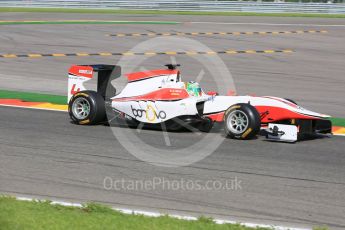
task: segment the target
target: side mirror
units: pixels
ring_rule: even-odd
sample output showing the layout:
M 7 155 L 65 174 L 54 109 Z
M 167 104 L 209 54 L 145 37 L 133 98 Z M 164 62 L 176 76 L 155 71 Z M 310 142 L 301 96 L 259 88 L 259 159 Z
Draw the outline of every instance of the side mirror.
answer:
M 214 91 L 209 91 L 205 94 L 212 96 L 217 96 L 218 94 L 218 92 Z

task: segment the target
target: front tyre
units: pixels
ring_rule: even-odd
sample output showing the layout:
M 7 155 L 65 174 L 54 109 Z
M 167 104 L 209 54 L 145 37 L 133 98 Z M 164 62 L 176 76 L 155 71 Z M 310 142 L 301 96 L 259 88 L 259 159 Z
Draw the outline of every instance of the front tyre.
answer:
M 261 127 L 261 122 L 260 115 L 256 109 L 256 108 L 249 104 L 239 103 L 241 104 L 236 104 L 232 106 L 225 111 L 224 120 L 224 129 L 227 136 L 234 139 L 246 140 L 254 138 L 259 132 Z
M 72 96 L 68 106 L 69 115 L 74 124 L 85 125 L 93 125 L 105 121 L 106 116 L 105 109 L 105 104 L 104 100 L 102 96 L 93 91 L 81 91 Z

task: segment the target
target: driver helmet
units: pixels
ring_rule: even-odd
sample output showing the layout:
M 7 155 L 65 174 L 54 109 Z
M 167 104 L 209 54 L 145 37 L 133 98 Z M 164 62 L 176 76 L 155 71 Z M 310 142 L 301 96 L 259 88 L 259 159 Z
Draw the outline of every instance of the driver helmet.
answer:
M 196 96 L 197 97 L 201 96 L 202 92 L 201 88 L 199 84 L 199 83 L 192 81 L 190 81 L 186 83 L 186 89 L 188 93 L 192 96 Z

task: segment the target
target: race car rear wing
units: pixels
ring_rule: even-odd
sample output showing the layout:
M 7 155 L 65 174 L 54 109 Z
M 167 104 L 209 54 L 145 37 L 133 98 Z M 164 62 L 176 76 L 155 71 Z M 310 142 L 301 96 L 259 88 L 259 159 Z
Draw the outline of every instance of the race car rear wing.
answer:
M 109 98 L 114 95 L 116 90 L 110 83 L 113 80 L 121 76 L 121 67 L 115 65 L 98 64 L 94 65 L 75 65 L 71 66 L 68 72 L 68 96 L 67 103 L 69 102 L 72 96 L 79 91 L 88 90 L 84 87 L 84 83 L 92 79 L 95 72 L 98 72 L 97 79 L 97 92 L 105 99 Z

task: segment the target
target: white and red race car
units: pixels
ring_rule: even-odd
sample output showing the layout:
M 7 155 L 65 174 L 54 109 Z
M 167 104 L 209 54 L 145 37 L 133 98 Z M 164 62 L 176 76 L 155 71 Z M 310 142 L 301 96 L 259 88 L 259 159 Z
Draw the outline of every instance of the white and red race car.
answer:
M 329 116 L 304 109 L 291 100 L 276 97 L 238 96 L 220 96 L 213 92 L 205 93 L 196 82 L 182 82 L 180 71 L 176 69 L 177 65 L 168 64 L 166 69 L 152 70 L 127 74 L 127 85 L 119 92 L 111 83 L 114 79 L 121 78 L 121 67 L 113 65 L 74 65 L 69 69 L 68 82 L 68 101 L 69 115 L 74 123 L 82 125 L 91 125 L 100 123 L 111 122 L 133 126 L 141 124 L 148 126 L 164 125 L 169 130 L 175 130 L 187 124 L 197 128 L 202 131 L 209 131 L 216 122 L 223 125 L 227 137 L 238 139 L 250 139 L 259 134 L 260 130 L 264 130 L 268 139 L 278 141 L 295 142 L 303 138 L 307 135 L 322 134 L 331 134 L 332 123 L 327 119 Z M 86 90 L 83 83 L 92 79 L 95 72 L 98 72 L 97 91 Z

